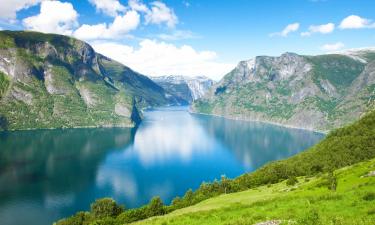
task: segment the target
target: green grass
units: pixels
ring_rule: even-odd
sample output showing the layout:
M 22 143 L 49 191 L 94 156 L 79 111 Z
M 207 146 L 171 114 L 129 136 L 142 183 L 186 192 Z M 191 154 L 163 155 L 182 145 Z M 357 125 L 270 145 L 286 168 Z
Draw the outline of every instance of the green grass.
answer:
M 356 224 L 372 224 L 375 219 L 375 201 L 373 196 L 375 195 L 375 177 L 362 177 L 369 172 L 375 170 L 375 159 L 361 163 L 335 171 L 338 181 L 338 186 L 336 191 L 329 190 L 325 184 L 325 174 L 313 177 L 298 177 L 299 183 L 293 186 L 287 186 L 285 181 L 272 185 L 267 185 L 241 192 L 229 194 L 225 194 L 207 200 L 190 207 L 177 210 L 167 215 L 151 218 L 134 224 L 251 224 L 271 220 L 280 220 L 287 224 L 292 221 L 296 224 L 345 224 L 349 225 Z

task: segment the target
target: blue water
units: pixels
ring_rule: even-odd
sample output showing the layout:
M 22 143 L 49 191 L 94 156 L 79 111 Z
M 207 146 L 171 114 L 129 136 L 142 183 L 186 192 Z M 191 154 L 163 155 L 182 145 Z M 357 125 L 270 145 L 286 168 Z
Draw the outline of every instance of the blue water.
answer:
M 252 171 L 270 161 L 286 158 L 308 148 L 325 136 L 318 133 L 255 122 L 244 122 L 209 116 L 188 114 L 187 107 L 169 107 L 144 112 L 145 119 L 137 129 L 110 128 L 24 131 L 0 133 L 0 220 L 2 225 L 19 224 L 50 224 L 60 218 L 68 216 L 80 210 L 88 210 L 91 202 L 100 197 L 110 197 L 130 208 L 145 204 L 154 196 L 158 195 L 168 204 L 176 195 L 182 196 L 189 188 L 195 189 L 204 181 L 213 181 L 223 175 L 232 178 L 246 172 Z

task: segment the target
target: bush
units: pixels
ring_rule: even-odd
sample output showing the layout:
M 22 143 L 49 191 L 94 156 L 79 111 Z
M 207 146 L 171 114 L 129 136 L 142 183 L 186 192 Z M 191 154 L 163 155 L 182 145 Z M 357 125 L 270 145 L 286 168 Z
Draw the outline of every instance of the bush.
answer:
M 373 192 L 369 192 L 367 193 L 363 196 L 363 200 L 368 201 L 373 201 L 375 198 L 375 193 Z
M 93 203 L 91 205 L 91 212 L 95 219 L 96 218 L 114 217 L 120 214 L 124 211 L 124 207 L 119 205 L 111 198 L 103 198 L 97 200 Z
M 286 183 L 286 185 L 291 186 L 292 186 L 298 183 L 298 181 L 296 177 L 292 176 L 290 177 L 289 177 Z
M 146 207 L 142 207 L 140 208 L 127 210 L 119 215 L 117 218 L 117 221 L 123 224 L 126 223 L 130 223 L 147 218 L 148 216 L 146 210 L 147 212 L 147 208 Z

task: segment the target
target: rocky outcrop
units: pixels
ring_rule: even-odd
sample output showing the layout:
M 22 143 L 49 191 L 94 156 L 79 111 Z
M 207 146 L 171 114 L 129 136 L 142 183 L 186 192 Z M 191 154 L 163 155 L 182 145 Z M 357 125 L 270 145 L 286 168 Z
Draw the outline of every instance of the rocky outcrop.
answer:
M 327 131 L 351 122 L 374 106 L 375 94 L 375 51 L 371 49 L 363 49 L 359 51 L 352 51 L 348 54 L 332 54 L 313 56 L 305 56 L 292 53 L 285 53 L 278 57 L 258 56 L 253 59 L 241 62 L 219 82 L 210 89 L 205 96 L 193 104 L 192 110 L 196 112 L 220 115 L 236 119 L 253 120 L 270 122 L 288 126 L 314 130 Z

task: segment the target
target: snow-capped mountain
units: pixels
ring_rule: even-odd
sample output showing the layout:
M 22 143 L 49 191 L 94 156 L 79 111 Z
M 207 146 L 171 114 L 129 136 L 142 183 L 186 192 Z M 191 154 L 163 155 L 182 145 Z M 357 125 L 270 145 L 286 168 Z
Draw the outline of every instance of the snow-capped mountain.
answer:
M 188 103 L 190 103 L 197 99 L 201 98 L 214 83 L 214 81 L 206 77 L 202 76 L 193 77 L 179 76 L 170 75 L 168 76 L 152 77 L 151 79 L 158 84 L 163 87 L 166 91 L 179 97 L 183 99 Z

